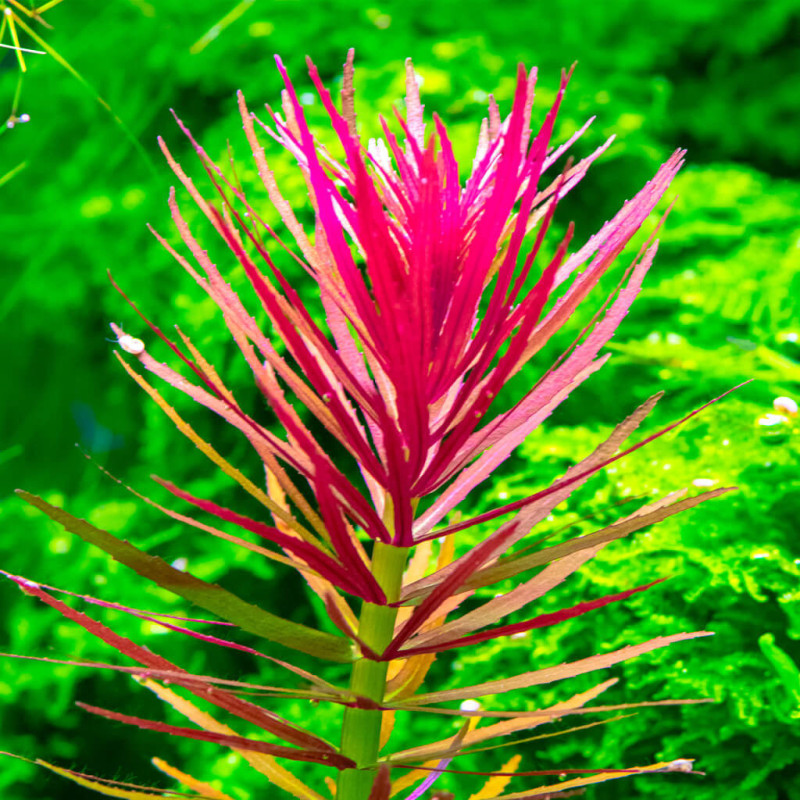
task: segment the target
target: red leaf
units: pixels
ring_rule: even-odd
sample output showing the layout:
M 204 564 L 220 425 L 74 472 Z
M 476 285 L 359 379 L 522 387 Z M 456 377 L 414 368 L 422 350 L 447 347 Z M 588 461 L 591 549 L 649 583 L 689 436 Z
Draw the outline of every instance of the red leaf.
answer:
M 355 762 L 335 752 L 297 749 L 250 739 L 245 737 L 218 733 L 176 726 L 156 721 L 143 719 L 78 702 L 79 707 L 91 713 L 116 721 L 146 729 L 197 740 L 215 743 L 235 749 L 257 752 L 276 757 L 331 766 L 341 769 L 355 768 Z
M 561 622 L 584 614 L 612 603 L 624 600 L 631 596 L 666 580 L 662 578 L 645 585 L 619 593 L 580 603 L 572 607 L 555 612 L 541 615 L 533 619 L 522 622 L 505 625 L 486 631 L 455 639 L 440 641 L 423 646 L 403 648 L 397 651 L 397 657 L 407 657 L 458 648 L 505 636 L 511 635 L 557 624 Z

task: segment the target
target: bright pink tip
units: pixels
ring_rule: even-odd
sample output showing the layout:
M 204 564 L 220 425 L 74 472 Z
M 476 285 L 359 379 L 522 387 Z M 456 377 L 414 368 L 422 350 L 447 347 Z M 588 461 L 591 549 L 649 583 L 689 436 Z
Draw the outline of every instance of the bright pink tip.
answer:
M 335 147 L 318 143 L 280 56 L 274 60 L 286 86 L 281 109 L 261 124 L 239 99 L 245 130 L 266 192 L 285 223 L 284 233 L 269 229 L 243 195 L 196 145 L 224 213 L 203 199 L 178 164 L 175 171 L 252 281 L 272 333 L 283 342 L 279 352 L 195 241 L 175 206 L 172 213 L 202 271 L 186 266 L 220 307 L 253 369 L 258 384 L 289 436 L 285 443 L 261 434 L 258 442 L 243 426 L 244 415 L 218 392 L 217 411 L 242 429 L 265 460 L 273 458 L 301 475 L 319 496 L 319 469 L 329 476 L 333 493 L 322 492 L 325 520 L 335 529 L 337 562 L 361 583 L 361 562 L 349 548 L 348 525 L 372 538 L 407 547 L 430 530 L 499 465 L 544 418 L 601 365 L 600 353 L 626 315 L 656 251 L 646 248 L 623 279 L 618 294 L 598 310 L 596 302 L 587 310 L 584 342 L 570 349 L 520 400 L 503 409 L 495 401 L 506 383 L 515 376 L 580 307 L 659 202 L 682 161 L 677 153 L 616 216 L 584 244 L 572 245 L 571 228 L 563 242 L 544 247 L 561 198 L 576 188 L 591 163 L 607 145 L 552 174 L 546 174 L 579 136 L 563 144 L 551 141 L 571 69 L 562 75 L 555 101 L 538 130 L 530 128 L 537 71 L 519 65 L 513 100 L 505 118 L 492 100 L 469 169 L 458 163 L 445 123 L 436 115 L 427 129 L 417 76 L 409 61 L 406 66 L 406 115 L 393 130 L 383 122 L 384 139 L 358 141 L 350 59 L 345 66 L 341 111 L 310 60 L 308 71 L 330 121 Z M 313 200 L 314 224 L 306 229 L 286 200 L 264 154 L 258 127 L 293 156 Z M 344 477 L 354 473 L 320 461 L 322 448 L 294 408 L 299 401 L 361 470 L 363 482 Z M 296 259 L 317 284 L 327 325 L 318 324 L 321 314 L 307 307 L 283 267 Z M 284 249 L 274 261 L 261 239 L 265 229 Z M 436 493 L 438 500 L 416 519 L 418 498 Z M 390 534 L 384 512 L 389 497 L 393 511 Z M 296 254 L 283 239 L 294 239 Z M 549 262 L 539 254 L 556 252 Z

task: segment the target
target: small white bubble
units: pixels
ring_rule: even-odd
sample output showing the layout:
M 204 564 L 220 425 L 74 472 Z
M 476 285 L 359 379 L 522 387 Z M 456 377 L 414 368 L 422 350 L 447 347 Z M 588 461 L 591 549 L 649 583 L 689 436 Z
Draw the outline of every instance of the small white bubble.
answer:
M 715 480 L 707 478 L 699 478 L 692 481 L 692 484 L 696 487 L 710 487 L 718 483 Z
M 786 396 L 781 396 L 773 399 L 773 407 L 776 412 L 781 412 L 793 416 L 798 413 L 798 403 L 793 399 Z
M 188 561 L 186 557 L 180 557 L 171 562 L 171 566 L 175 569 L 181 571 L 185 571 L 188 566 Z
M 768 413 L 761 416 L 757 421 L 757 426 L 764 428 L 768 428 L 780 426 L 788 422 L 787 418 L 783 415 L 771 413 Z
M 24 123 L 26 123 L 30 121 L 30 115 L 26 113 L 24 113 L 19 116 L 19 122 Z
M 467 712 L 472 712 L 480 710 L 481 706 L 480 702 L 476 700 L 472 699 L 468 699 L 463 701 L 460 705 L 460 710 Z

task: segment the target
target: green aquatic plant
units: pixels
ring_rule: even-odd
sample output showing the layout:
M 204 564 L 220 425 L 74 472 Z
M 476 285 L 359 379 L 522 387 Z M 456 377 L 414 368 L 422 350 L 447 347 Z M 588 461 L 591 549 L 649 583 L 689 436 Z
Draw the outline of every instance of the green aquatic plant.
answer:
M 771 698 L 773 711 L 779 720 L 791 724 L 796 724 L 800 718 L 800 671 L 792 658 L 783 650 L 775 644 L 775 636 L 771 633 L 766 633 L 759 637 L 759 646 L 782 684 L 784 696 L 780 697 L 776 695 Z
M 16 126 L 30 122 L 30 114 L 20 111 L 23 83 L 28 69 L 25 54 L 48 55 L 93 95 L 96 101 L 105 109 L 128 140 L 151 169 L 155 169 L 148 154 L 126 123 L 119 117 L 106 100 L 102 98 L 80 72 L 44 38 L 34 29 L 34 23 L 46 28 L 53 28 L 42 16 L 64 0 L 50 0 L 37 6 L 27 6 L 17 0 L 0 0 L 0 64 L 5 55 L 13 52 L 18 64 L 18 76 L 9 114 L 0 129 L 0 136 Z M 7 172 L 0 179 L 0 187 L 19 171 L 26 167 L 25 161 Z M 24 33 L 38 49 L 24 46 L 19 33 Z
M 683 162 L 680 150 L 585 244 L 572 248 L 572 227 L 552 248 L 547 239 L 559 201 L 574 189 L 610 142 L 545 179 L 587 126 L 556 148 L 550 140 L 570 75 L 566 74 L 538 132 L 530 129 L 536 74 L 519 67 L 511 112 L 504 118 L 491 98 L 470 172 L 465 178 L 444 123 L 435 115 L 429 133 L 413 67 L 407 63 L 405 117 L 379 121 L 384 136 L 365 145 L 358 136 L 351 51 L 345 69 L 339 109 L 311 63 L 310 73 L 333 133 L 321 143 L 282 64 L 277 61 L 285 86 L 281 108 L 259 121 L 239 95 L 242 123 L 264 191 L 284 227 L 276 231 L 263 203 L 248 200 L 237 177 L 218 168 L 184 126 L 216 195 L 208 200 L 161 141 L 168 163 L 255 293 L 257 311 L 233 291 L 171 191 L 169 201 L 173 221 L 191 260 L 156 232 L 157 239 L 215 303 L 283 434 L 277 434 L 241 405 L 218 371 L 182 331 L 174 342 L 132 305 L 153 333 L 145 342 L 113 324 L 124 368 L 202 452 L 261 506 L 260 514 L 246 514 L 156 478 L 177 499 L 203 513 L 201 519 L 145 499 L 170 517 L 300 573 L 328 614 L 330 631 L 277 615 L 23 491 L 21 497 L 117 561 L 217 618 L 176 617 L 101 600 L 5 573 L 15 583 L 139 665 L 81 664 L 130 674 L 195 726 L 182 726 L 80 703 L 87 712 L 140 728 L 230 748 L 275 785 L 302 800 L 320 800 L 322 788 L 283 765 L 329 770 L 325 783 L 338 800 L 385 800 L 409 788 L 408 800 L 416 800 L 446 773 L 466 773 L 450 763 L 493 740 L 569 717 L 687 701 L 590 705 L 616 681 L 610 678 L 536 711 L 486 710 L 476 700 L 586 675 L 677 642 L 709 635 L 706 631 L 676 631 L 561 664 L 556 653 L 547 665 L 480 683 L 420 691 L 439 654 L 559 624 L 646 591 L 664 579 L 618 589 L 543 613 L 530 610 L 611 542 L 730 491 L 677 492 L 644 503 L 606 527 L 555 544 L 531 532 L 591 477 L 697 413 L 633 444 L 627 443 L 660 398 L 656 394 L 631 413 L 600 445 L 547 487 L 474 516 L 456 510 L 564 400 L 608 360 L 602 351 L 626 315 L 657 252 L 655 232 L 636 254 L 615 290 L 589 311 L 582 333 L 531 386 L 507 401 L 547 343 L 588 304 L 600 281 L 653 211 Z M 206 644 L 235 649 L 292 673 L 296 686 L 266 685 L 194 674 L 58 599 L 60 593 L 152 622 Z M 473 797 L 510 799 L 564 795 L 592 784 L 646 772 L 693 772 L 691 759 L 680 758 L 644 766 L 520 771 L 518 761 L 494 774 Z M 213 412 L 244 435 L 264 467 L 265 482 L 230 463 L 188 423 L 135 365 Z M 264 139 L 276 141 L 294 157 L 309 193 L 314 225 L 287 203 L 265 153 Z M 253 700 L 261 695 L 342 708 L 337 739 L 326 739 L 310 712 L 301 724 Z M 464 718 L 457 734 L 399 749 L 392 742 L 397 718 L 410 728 L 419 713 Z M 83 786 L 123 799 L 176 793 L 97 777 L 38 761 Z M 219 786 L 187 775 L 159 759 L 157 766 L 202 797 L 229 798 Z M 276 658 L 274 644 L 332 665 L 330 675 Z M 571 776 L 504 795 L 511 773 L 517 777 Z M 227 712 L 257 731 L 257 739 L 222 721 L 196 702 Z M 288 281 L 281 260 L 302 267 L 308 286 Z M 486 600 L 480 590 L 511 578 L 515 588 Z M 464 548 L 458 534 L 479 528 L 488 533 Z M 270 643 L 269 653 L 243 643 L 255 637 Z M 197 631 L 203 625 L 219 625 L 226 636 Z

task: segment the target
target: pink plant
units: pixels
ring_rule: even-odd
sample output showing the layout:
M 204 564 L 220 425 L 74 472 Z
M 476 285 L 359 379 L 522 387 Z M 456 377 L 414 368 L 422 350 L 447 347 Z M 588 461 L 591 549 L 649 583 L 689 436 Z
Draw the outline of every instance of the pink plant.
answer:
M 675 633 L 584 659 L 443 691 L 418 691 L 437 653 L 562 622 L 650 588 L 641 585 L 512 624 L 496 624 L 552 591 L 607 543 L 728 491 L 720 489 L 685 498 L 682 491 L 646 504 L 608 527 L 561 543 L 514 549 L 554 508 L 601 468 L 652 439 L 621 449 L 659 399 L 657 394 L 632 413 L 598 448 L 554 483 L 534 495 L 468 519 L 447 518 L 568 395 L 607 361 L 601 353 L 628 311 L 656 254 L 657 241 L 649 239 L 626 270 L 616 291 L 591 313 L 582 334 L 519 400 L 500 408 L 501 392 L 577 311 L 656 206 L 683 161 L 680 150 L 664 163 L 649 183 L 586 243 L 571 250 L 571 226 L 547 262 L 540 255 L 559 200 L 574 188 L 610 142 L 548 179 L 543 179 L 587 127 L 557 148 L 550 147 L 554 124 L 570 75 L 564 75 L 555 101 L 538 132 L 530 131 L 536 73 L 519 68 L 512 108 L 505 119 L 492 99 L 469 176 L 463 182 L 446 127 L 435 115 L 428 136 L 414 70 L 407 63 L 406 117 L 382 123 L 383 139 L 362 144 L 356 127 L 351 52 L 345 68 L 340 111 L 311 63 L 309 72 L 333 126 L 338 153 L 324 148 L 315 138 L 280 59 L 277 64 L 286 85 L 281 113 L 268 108 L 268 123 L 259 121 L 238 96 L 245 132 L 261 180 L 291 239 L 273 230 L 235 181 L 215 165 L 181 122 L 218 194 L 214 201 L 204 198 L 161 141 L 162 149 L 181 183 L 245 271 L 270 325 L 265 333 L 192 234 L 172 190 L 168 205 L 192 261 L 155 236 L 214 301 L 286 435 L 274 434 L 242 409 L 218 373 L 182 332 L 180 346 L 147 324 L 187 368 L 182 375 L 114 325 L 121 347 L 151 373 L 236 426 L 259 454 L 267 473 L 266 489 L 225 460 L 120 356 L 120 362 L 202 452 L 265 507 L 263 518 L 251 518 L 160 480 L 175 497 L 264 541 L 262 546 L 170 509 L 161 509 L 175 518 L 298 570 L 324 603 L 340 637 L 282 619 L 218 586 L 206 583 L 25 492 L 23 496 L 72 531 L 144 576 L 244 631 L 323 660 L 352 664 L 350 684 L 342 687 L 237 642 L 194 631 L 197 619 L 166 620 L 135 609 L 124 610 L 200 640 L 271 660 L 311 684 L 312 690 L 280 690 L 292 696 L 345 706 L 339 745 L 239 695 L 248 690 L 279 691 L 187 672 L 55 598 L 57 590 L 14 576 L 8 577 L 139 664 L 138 668 L 90 664 L 131 673 L 195 725 L 180 727 L 85 705 L 86 710 L 114 720 L 232 748 L 272 782 L 301 800 L 320 800 L 321 796 L 278 762 L 283 759 L 321 764 L 338 771 L 337 800 L 385 800 L 421 780 L 407 798 L 417 800 L 466 748 L 572 714 L 632 707 L 587 705 L 615 682 L 613 678 L 534 714 L 439 708 L 439 704 L 500 694 L 588 673 L 706 632 Z M 511 775 L 546 775 L 542 772 L 501 770 L 476 797 L 510 800 L 561 794 L 597 782 L 643 772 L 692 769 L 690 760 L 602 771 L 503 795 Z M 420 710 L 467 718 L 458 735 L 396 752 L 383 752 L 397 714 Z M 265 154 L 264 135 L 289 150 L 305 179 L 314 215 L 313 231 L 304 227 L 284 197 Z M 167 683 L 257 726 L 280 743 L 247 738 L 200 709 Z M 308 307 L 280 264 L 299 265 L 318 289 L 322 315 Z M 44 764 L 78 782 L 117 797 L 140 797 L 139 789 Z M 479 588 L 518 576 L 516 588 L 459 614 L 461 606 Z M 497 519 L 493 533 L 461 553 L 454 542 L 458 532 Z M 322 444 L 293 402 L 299 402 L 337 444 L 336 454 Z M 198 797 L 228 797 L 215 787 L 191 778 Z M 160 768 L 177 778 L 183 774 L 159 761 Z M 350 604 L 362 600 L 359 616 Z

